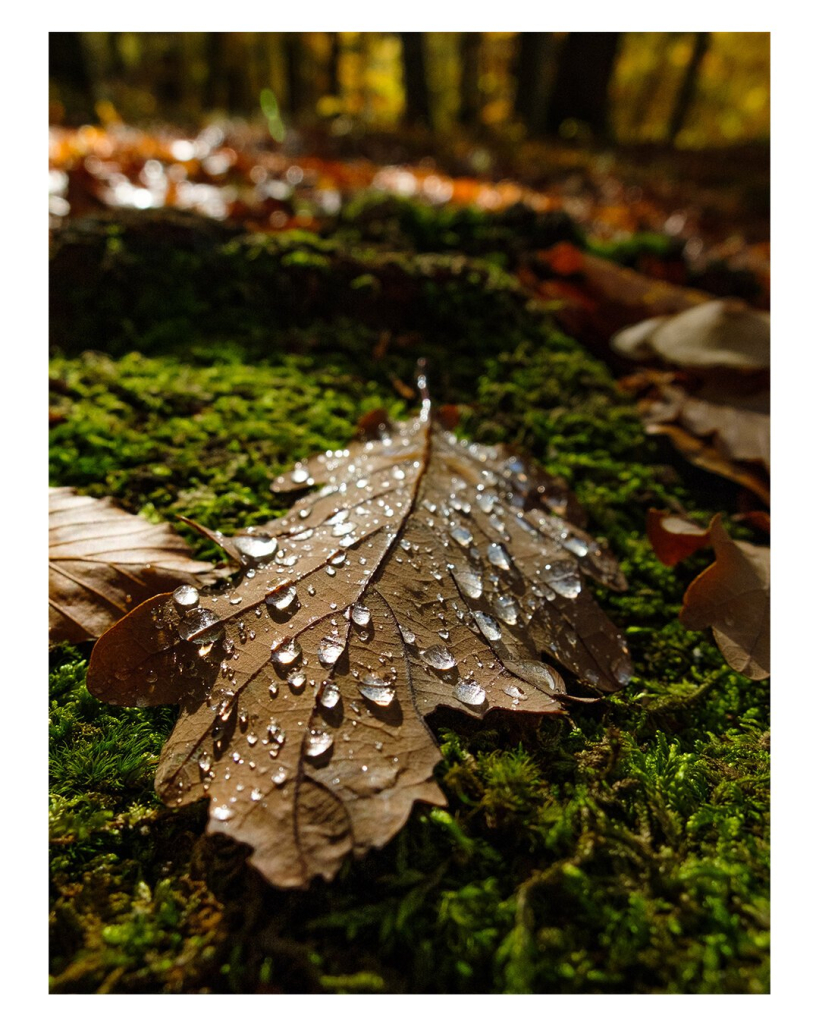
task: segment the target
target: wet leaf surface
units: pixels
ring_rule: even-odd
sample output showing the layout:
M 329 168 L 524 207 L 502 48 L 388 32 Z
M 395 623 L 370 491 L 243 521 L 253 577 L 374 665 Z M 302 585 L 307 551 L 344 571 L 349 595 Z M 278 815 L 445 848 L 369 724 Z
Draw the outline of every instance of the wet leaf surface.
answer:
M 692 630 L 712 628 L 715 640 L 730 667 L 754 679 L 764 679 L 770 675 L 770 548 L 734 540 L 728 535 L 717 516 L 711 523 L 710 534 L 715 553 L 715 562 L 695 579 L 686 592 L 680 617 L 683 625 Z
M 494 710 L 560 715 L 567 696 L 558 665 L 597 692 L 613 692 L 627 683 L 631 667 L 624 639 L 590 596 L 586 580 L 623 590 L 626 584 L 610 552 L 571 521 L 572 507 L 564 488 L 509 449 L 462 443 L 431 420 L 427 400 L 418 419 L 391 427 L 370 424 L 377 437 L 299 462 L 272 487 L 300 494 L 287 516 L 228 538 L 202 527 L 242 569 L 231 591 L 201 595 L 188 586 L 147 601 L 107 633 L 95 647 L 88 675 L 89 690 L 101 699 L 118 704 L 180 703 L 180 718 L 161 758 L 155 786 L 171 807 L 210 798 L 209 831 L 226 833 L 254 848 L 250 861 L 274 885 L 304 887 L 315 876 L 333 878 L 346 856 L 382 846 L 403 826 L 416 800 L 442 805 L 445 798 L 431 776 L 441 754 L 424 718 L 437 708 L 451 708 L 479 718 Z
M 115 506 L 112 502 L 78 494 L 72 487 L 49 488 L 49 638 L 51 642 L 67 641 L 77 643 L 98 637 L 123 616 L 150 597 L 178 584 L 213 582 L 212 565 L 191 558 L 185 541 L 168 524 L 152 524 Z

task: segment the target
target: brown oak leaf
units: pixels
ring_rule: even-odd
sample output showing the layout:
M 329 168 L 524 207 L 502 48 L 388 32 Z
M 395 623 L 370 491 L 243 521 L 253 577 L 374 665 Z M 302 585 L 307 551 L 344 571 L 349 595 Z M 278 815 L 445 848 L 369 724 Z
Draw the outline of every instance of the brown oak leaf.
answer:
M 298 463 L 272 487 L 302 494 L 285 517 L 229 538 L 203 527 L 243 569 L 231 591 L 207 595 L 188 587 L 151 599 L 112 628 L 95 646 L 88 674 L 89 690 L 103 700 L 121 704 L 180 703 L 179 721 L 161 756 L 155 788 L 171 807 L 210 798 L 209 831 L 225 833 L 253 848 L 250 861 L 271 884 L 304 888 L 314 876 L 333 878 L 346 856 L 381 847 L 403 826 L 416 800 L 443 806 L 446 799 L 431 776 L 441 754 L 424 718 L 439 707 L 453 708 L 479 718 L 494 709 L 541 714 L 562 714 L 566 688 L 557 664 L 600 693 L 615 691 L 627 682 L 631 670 L 625 640 L 591 597 L 584 578 L 622 589 L 626 584 L 610 552 L 554 509 L 567 509 L 567 495 L 553 479 L 507 449 L 460 442 L 433 420 L 426 398 L 420 418 L 381 429 L 378 437 Z
M 660 561 L 667 566 L 673 566 L 698 550 L 711 544 L 709 529 L 704 527 L 682 516 L 650 508 L 647 517 L 647 535 L 654 551 Z
M 97 638 L 125 614 L 150 597 L 180 583 L 213 582 L 212 565 L 191 558 L 185 541 L 168 524 L 152 524 L 115 506 L 110 499 L 99 499 L 79 494 L 70 487 L 49 488 L 49 638 L 51 642 L 67 641 L 75 643 Z
M 762 679 L 770 676 L 770 548 L 733 540 L 724 529 L 717 515 L 710 525 L 710 534 L 715 553 L 715 561 L 690 584 L 684 597 L 680 618 L 686 628 L 694 630 L 712 628 L 715 640 L 727 663 L 735 670 L 753 679 Z

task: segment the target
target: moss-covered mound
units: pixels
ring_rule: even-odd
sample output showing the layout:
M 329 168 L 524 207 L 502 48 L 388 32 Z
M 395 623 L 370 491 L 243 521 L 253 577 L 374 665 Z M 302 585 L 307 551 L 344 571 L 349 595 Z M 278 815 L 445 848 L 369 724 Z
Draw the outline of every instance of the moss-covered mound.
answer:
M 51 371 L 51 482 L 116 497 L 127 510 L 170 521 L 178 512 L 226 530 L 263 521 L 283 506 L 267 489 L 271 477 L 303 455 L 348 441 L 360 414 L 382 405 L 397 417 L 414 411 L 400 396 L 418 350 L 427 354 L 437 401 L 464 403 L 463 432 L 482 441 L 513 440 L 569 481 L 590 514 L 590 530 L 609 539 L 631 585 L 627 594 L 596 596 L 629 637 L 636 674 L 626 691 L 559 721 L 536 723 L 496 716 L 479 726 L 456 716 L 431 721 L 445 755 L 438 778 L 450 801 L 447 812 L 417 806 L 406 828 L 384 850 L 347 865 L 331 885 L 315 883 L 307 893 L 276 892 L 245 866 L 241 848 L 218 837 L 204 838 L 205 806 L 169 811 L 154 796 L 151 776 L 176 710 L 115 708 L 96 702 L 84 688 L 88 649 L 61 647 L 51 653 L 51 973 L 54 992 L 765 992 L 768 987 L 768 686 L 729 671 L 708 635 L 685 632 L 676 618 L 683 592 L 708 555 L 669 570 L 656 560 L 644 535 L 645 510 L 676 500 L 703 515 L 731 507 L 729 486 L 675 464 L 670 451 L 649 439 L 605 368 L 552 326 L 496 268 L 460 257 L 390 256 L 308 236 L 269 240 L 187 231 L 169 241 L 160 228 L 96 223 L 57 242 L 52 283 L 55 351 Z M 202 555 L 215 554 L 201 537 L 186 534 Z

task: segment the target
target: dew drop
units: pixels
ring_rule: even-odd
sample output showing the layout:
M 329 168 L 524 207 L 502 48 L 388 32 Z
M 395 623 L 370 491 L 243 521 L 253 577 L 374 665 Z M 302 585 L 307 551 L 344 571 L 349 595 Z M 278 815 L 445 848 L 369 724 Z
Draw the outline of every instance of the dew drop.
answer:
M 266 595 L 265 600 L 268 605 L 277 611 L 290 615 L 294 613 L 298 606 L 298 597 L 296 588 L 293 584 L 283 583 L 282 585 L 271 591 Z
M 460 589 L 469 597 L 473 599 L 479 599 L 483 591 L 483 583 L 480 575 L 476 572 L 469 570 L 462 570 L 454 572 L 454 577 Z
M 540 661 L 521 661 L 515 668 L 515 671 L 528 681 L 542 690 L 545 688 L 553 691 L 557 689 L 557 684 L 562 681 L 556 671 Z
M 308 482 L 310 478 L 308 470 L 303 466 L 298 463 L 291 473 L 290 476 L 291 481 L 296 484 L 304 484 Z
M 574 599 L 581 593 L 582 583 L 573 563 L 567 560 L 561 560 L 551 564 L 550 570 L 546 580 L 549 587 L 560 596 L 570 599 Z
M 371 620 L 371 614 L 369 609 L 359 603 L 352 606 L 351 616 L 353 621 L 356 625 L 365 626 L 369 624 Z
M 456 543 L 465 548 L 469 547 L 472 543 L 473 537 L 470 531 L 464 527 L 455 525 L 450 528 L 450 535 Z
M 199 604 L 200 596 L 199 592 L 195 587 L 188 585 L 184 585 L 177 588 L 173 593 L 173 601 L 178 610 L 185 612 L 194 608 Z
M 207 772 L 210 770 L 212 762 L 211 757 L 206 751 L 199 758 L 198 763 L 199 767 L 203 772 Z
M 504 688 L 504 693 L 516 700 L 524 700 L 528 699 L 524 691 L 517 686 L 510 684 Z
M 211 610 L 199 607 L 195 607 L 185 614 L 178 627 L 178 635 L 183 639 L 198 644 L 209 644 L 216 640 L 223 632 L 219 617 Z
M 262 791 L 258 788 L 254 788 L 250 794 L 250 799 L 253 801 L 257 801 L 261 800 L 263 795 Z
M 278 543 L 276 539 L 262 533 L 255 534 L 244 534 L 233 537 L 233 542 L 236 549 L 245 559 L 253 561 L 261 561 L 271 557 L 277 551 Z
M 456 662 L 451 652 L 445 646 L 436 644 L 420 652 L 422 658 L 427 665 L 439 671 L 446 671 L 455 667 Z
M 484 491 L 477 495 L 476 502 L 481 511 L 487 514 L 491 513 L 496 500 L 495 495 L 489 492 Z
M 404 641 L 408 644 L 415 644 L 416 636 L 410 628 L 399 624 L 399 631 Z
M 281 665 L 291 665 L 301 657 L 302 651 L 298 642 L 292 639 L 285 639 L 282 643 L 273 650 L 271 657 L 274 662 Z
M 226 821 L 234 816 L 234 811 L 228 806 L 223 804 L 215 808 L 212 812 L 212 816 L 219 821 Z
M 339 702 L 341 698 L 341 694 L 337 684 L 330 682 L 325 682 L 321 690 L 319 701 L 322 706 L 328 709 L 335 707 Z
M 334 741 L 332 735 L 322 730 L 311 729 L 305 740 L 304 754 L 306 758 L 317 759 L 326 753 L 332 748 Z
M 359 691 L 364 698 L 381 707 L 387 707 L 394 699 L 395 693 L 393 685 L 379 676 L 370 673 L 364 676 L 358 685 Z
M 497 641 L 503 636 L 496 620 L 489 615 L 479 611 L 474 611 L 474 617 L 477 625 L 483 635 L 490 641 Z
M 271 778 L 271 780 L 275 786 L 280 787 L 284 784 L 287 778 L 287 770 L 282 766 L 280 766 Z
M 486 700 L 486 693 L 484 689 L 477 684 L 472 682 L 468 682 L 461 680 L 455 688 L 454 693 L 455 697 L 463 703 L 470 706 L 478 706 Z
M 294 692 L 300 692 L 304 687 L 306 680 L 306 676 L 303 670 L 292 670 L 287 677 L 288 684 Z
M 579 557 L 585 556 L 589 550 L 588 544 L 579 538 L 571 537 L 563 542 L 563 547 Z
M 490 563 L 495 566 L 505 571 L 509 571 L 512 567 L 512 561 L 506 549 L 502 544 L 493 542 L 488 545 L 487 550 L 487 556 Z
M 344 651 L 344 644 L 339 637 L 330 636 L 326 636 L 319 642 L 318 653 L 318 657 L 321 664 L 325 667 L 330 667 L 336 663 Z
M 519 611 L 517 603 L 512 595 L 502 594 L 496 597 L 493 603 L 494 610 L 500 619 L 508 625 L 513 626 L 517 624 Z
M 615 677 L 620 684 L 623 685 L 627 684 L 631 678 L 632 672 L 632 666 L 628 659 L 621 660 L 614 667 L 614 671 Z

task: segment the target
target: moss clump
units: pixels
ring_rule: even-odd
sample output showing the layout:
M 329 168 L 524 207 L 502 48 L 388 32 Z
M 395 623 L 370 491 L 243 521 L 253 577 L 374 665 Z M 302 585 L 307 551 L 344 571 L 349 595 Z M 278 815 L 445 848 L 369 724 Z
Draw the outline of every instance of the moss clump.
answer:
M 521 203 L 492 214 L 475 206 L 443 206 L 376 192 L 367 192 L 347 203 L 341 212 L 336 229 L 337 236 L 352 242 L 366 242 L 396 250 L 409 250 L 419 252 L 456 252 L 487 258 L 501 266 L 511 267 L 522 251 L 545 248 L 563 241 L 584 245 L 583 233 L 564 211 L 538 212 Z
M 55 237 L 51 262 L 51 341 L 54 349 L 71 355 L 95 348 L 117 356 L 136 350 L 148 354 L 176 352 L 205 362 L 223 350 L 235 352 L 238 339 L 244 359 L 268 359 L 272 353 L 305 352 L 332 356 L 393 353 L 400 376 L 408 376 L 417 355 L 440 352 L 443 381 L 468 388 L 474 378 L 474 353 L 489 353 L 538 334 L 538 317 L 531 315 L 518 282 L 491 263 L 457 254 L 392 253 L 348 245 L 304 232 L 235 236 L 196 217 L 164 214 L 145 218 L 137 215 L 115 224 L 104 218 L 69 227 Z
M 52 988 L 58 992 L 764 992 L 768 986 L 768 689 L 729 670 L 708 635 L 687 633 L 676 618 L 683 592 L 708 555 L 669 570 L 654 558 L 644 534 L 645 510 L 675 501 L 706 514 L 728 506 L 726 485 L 670 462 L 670 449 L 645 438 L 633 408 L 600 364 L 503 285 L 501 301 L 461 286 L 452 275 L 452 305 L 436 322 L 491 320 L 509 301 L 517 311 L 487 347 L 466 351 L 467 329 L 449 350 L 427 339 L 437 400 L 469 403 L 462 431 L 483 441 L 515 441 L 570 482 L 589 512 L 591 531 L 609 540 L 630 581 L 628 593 L 596 595 L 629 637 L 636 675 L 627 690 L 558 722 L 498 716 L 480 723 L 450 718 L 432 719 L 444 756 L 437 776 L 450 801 L 447 811 L 417 806 L 405 829 L 386 847 L 344 867 L 338 878 L 302 893 L 271 890 L 244 862 L 246 851 L 220 836 L 204 836 L 205 806 L 173 811 L 160 806 L 151 789 L 152 768 L 175 718 L 173 709 L 112 708 L 92 700 L 83 686 L 88 652 L 64 647 L 54 653 L 52 672 Z M 262 521 L 282 509 L 267 487 L 276 472 L 305 454 L 346 442 L 360 414 L 384 404 L 394 416 L 409 412 L 391 384 L 394 376 L 409 380 L 410 352 L 389 343 L 376 363 L 367 358 L 379 329 L 351 316 L 331 355 L 321 347 L 288 356 L 273 326 L 268 347 L 238 331 L 220 340 L 191 328 L 173 355 L 59 355 L 52 362 L 52 482 L 117 497 L 129 510 L 171 520 L 179 512 L 225 530 Z M 308 273 L 333 277 L 340 272 L 332 240 L 299 240 L 310 254 Z M 433 262 L 424 264 L 417 281 L 440 301 L 447 294 Z M 330 344 L 322 312 L 298 330 Z M 359 279 L 354 290 L 368 295 L 377 285 Z M 214 246 L 247 247 L 249 240 L 220 240 Z M 201 555 L 212 554 L 205 541 L 191 537 Z M 261 242 L 261 264 L 274 258 Z M 281 255 L 297 243 L 279 240 Z

